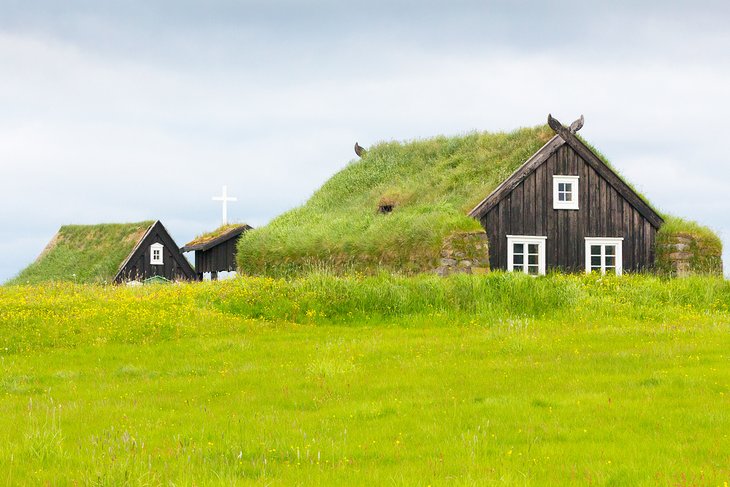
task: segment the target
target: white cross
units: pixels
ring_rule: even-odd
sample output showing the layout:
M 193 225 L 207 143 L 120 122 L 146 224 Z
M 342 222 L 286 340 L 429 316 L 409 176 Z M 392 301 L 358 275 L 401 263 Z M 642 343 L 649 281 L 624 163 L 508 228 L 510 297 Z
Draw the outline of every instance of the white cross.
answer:
M 227 201 L 237 201 L 237 197 L 228 197 L 227 192 L 227 187 L 225 184 L 222 188 L 222 196 L 218 197 L 212 197 L 212 200 L 217 201 L 222 201 L 222 213 L 223 225 L 226 225 L 228 223 L 227 218 Z

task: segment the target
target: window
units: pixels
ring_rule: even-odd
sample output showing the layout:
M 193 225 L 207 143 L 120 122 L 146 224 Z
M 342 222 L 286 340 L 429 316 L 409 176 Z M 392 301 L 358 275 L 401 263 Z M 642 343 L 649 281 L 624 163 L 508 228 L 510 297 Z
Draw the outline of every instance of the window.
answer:
M 600 238 L 586 237 L 585 242 L 586 268 L 586 273 L 599 272 L 602 274 L 611 273 L 618 275 L 622 275 L 622 244 L 623 238 Z
M 508 235 L 508 271 L 521 272 L 530 275 L 541 275 L 545 274 L 545 242 L 547 237 L 541 236 L 514 236 Z
M 571 209 L 575 210 L 579 209 L 579 176 L 553 175 L 553 209 Z
M 164 246 L 159 243 L 155 243 L 150 246 L 150 265 L 163 265 L 163 252 Z

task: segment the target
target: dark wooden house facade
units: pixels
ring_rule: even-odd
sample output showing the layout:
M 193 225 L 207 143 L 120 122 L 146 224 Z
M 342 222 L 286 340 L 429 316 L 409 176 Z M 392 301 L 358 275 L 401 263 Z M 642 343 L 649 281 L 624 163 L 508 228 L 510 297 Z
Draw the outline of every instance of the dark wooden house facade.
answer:
M 192 280 L 196 278 L 195 270 L 180 251 L 177 245 L 160 221 L 155 221 L 136 244 L 132 251 L 122 263 L 114 279 L 116 283 L 131 281 L 142 281 L 155 277 L 163 277 L 169 281 L 186 280 Z
M 244 233 L 252 228 L 249 225 L 243 224 L 232 226 L 219 233 L 214 232 L 212 235 L 191 241 L 180 249 L 183 252 L 195 251 L 195 267 L 197 274 L 197 279 L 202 281 L 204 273 L 210 273 L 213 280 L 216 280 L 219 272 L 228 272 L 237 270 L 236 256 L 238 240 Z
M 567 128 L 549 116 L 549 124 L 557 134 L 496 189 L 471 211 L 470 215 L 480 220 L 489 238 L 490 268 L 522 272 L 533 275 L 556 269 L 572 272 L 604 272 L 640 271 L 652 267 L 655 259 L 654 247 L 656 232 L 664 220 L 582 141 L 574 134 L 582 125 L 582 118 Z

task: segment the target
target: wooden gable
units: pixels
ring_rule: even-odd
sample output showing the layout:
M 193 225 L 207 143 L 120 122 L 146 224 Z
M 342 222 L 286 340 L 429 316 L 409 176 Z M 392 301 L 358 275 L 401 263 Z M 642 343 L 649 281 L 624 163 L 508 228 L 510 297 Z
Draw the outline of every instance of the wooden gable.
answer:
M 583 270 L 585 265 L 585 237 L 623 238 L 623 269 L 628 270 L 641 270 L 652 266 L 654 262 L 654 244 L 656 232 L 664 221 L 647 203 L 569 129 L 564 127 L 550 117 L 551 126 L 557 134 L 469 213 L 479 219 L 489 238 L 491 269 L 507 269 L 507 235 L 546 236 L 546 267 L 574 271 Z M 559 175 L 578 176 L 580 183 L 578 210 L 562 210 L 553 208 L 553 177 Z
M 114 279 L 116 283 L 132 280 L 143 280 L 156 276 L 160 276 L 172 281 L 181 280 L 192 280 L 196 277 L 194 269 L 180 251 L 177 245 L 160 221 L 156 221 L 142 237 L 129 255 L 121 265 Z M 150 252 L 152 244 L 162 244 L 162 264 L 152 264 Z

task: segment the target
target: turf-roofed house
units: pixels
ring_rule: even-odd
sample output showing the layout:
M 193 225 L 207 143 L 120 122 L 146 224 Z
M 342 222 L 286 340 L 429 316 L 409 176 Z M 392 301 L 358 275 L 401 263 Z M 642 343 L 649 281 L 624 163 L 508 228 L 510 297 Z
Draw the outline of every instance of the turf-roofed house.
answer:
M 184 252 L 195 252 L 195 266 L 198 280 L 203 280 L 204 273 L 210 273 L 211 279 L 216 280 L 219 272 L 229 272 L 237 270 L 236 260 L 237 244 L 244 232 L 253 228 L 246 224 L 225 224 L 215 230 L 197 237 L 180 249 Z
M 582 117 L 569 127 L 564 127 L 555 119 L 549 116 L 549 125 L 557 133 L 470 212 L 470 216 L 479 219 L 490 240 L 490 267 L 536 275 L 545 273 L 546 269 L 557 268 L 573 272 L 581 270 L 620 273 L 624 270 L 639 271 L 654 267 L 656 234 L 663 222 L 662 217 L 648 204 L 584 143 L 574 135 L 583 125 Z
M 404 273 L 435 272 L 443 275 L 458 272 L 474 273 L 501 270 L 537 275 L 551 271 L 615 273 L 660 270 L 675 274 L 698 272 L 721 273 L 721 242 L 711 230 L 694 223 L 661 214 L 613 169 L 604 157 L 575 134 L 583 126 L 583 116 L 568 127 L 549 116 L 548 124 L 507 133 L 473 133 L 458 137 L 441 137 L 404 143 L 384 142 L 366 150 L 356 144 L 356 152 L 359 157 L 325 183 L 304 205 L 284 214 L 265 226 L 246 233 L 239 242 L 237 258 L 242 273 L 279 276 L 321 269 L 343 272 L 376 272 L 386 270 Z
M 171 281 L 195 279 L 195 271 L 160 221 L 146 221 L 137 223 L 85 225 L 68 225 L 62 226 L 37 259 L 12 281 L 21 284 L 48 281 L 70 281 L 82 283 L 117 283 L 162 279 Z

